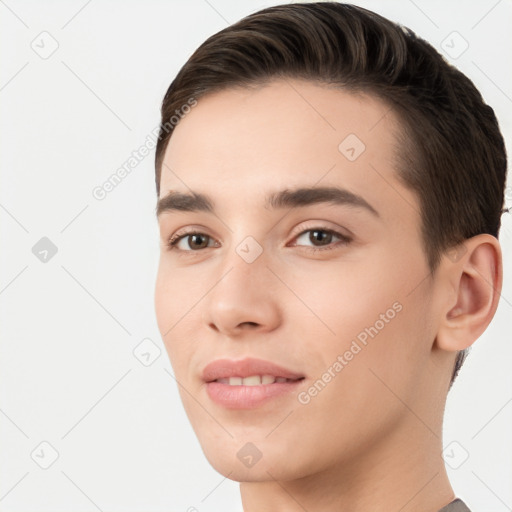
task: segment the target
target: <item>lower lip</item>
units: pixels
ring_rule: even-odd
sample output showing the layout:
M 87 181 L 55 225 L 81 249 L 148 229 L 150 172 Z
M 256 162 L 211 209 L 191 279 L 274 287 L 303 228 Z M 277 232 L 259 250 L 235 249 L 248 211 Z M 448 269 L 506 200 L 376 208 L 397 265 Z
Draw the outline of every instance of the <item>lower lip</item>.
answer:
M 218 404 L 227 408 L 236 409 L 249 409 L 257 407 L 267 402 L 273 398 L 291 393 L 296 391 L 299 384 L 302 380 L 291 381 L 252 386 L 246 386 L 242 385 L 234 386 L 227 384 L 216 382 L 210 382 L 206 384 L 207 389 L 207 393 L 211 400 Z

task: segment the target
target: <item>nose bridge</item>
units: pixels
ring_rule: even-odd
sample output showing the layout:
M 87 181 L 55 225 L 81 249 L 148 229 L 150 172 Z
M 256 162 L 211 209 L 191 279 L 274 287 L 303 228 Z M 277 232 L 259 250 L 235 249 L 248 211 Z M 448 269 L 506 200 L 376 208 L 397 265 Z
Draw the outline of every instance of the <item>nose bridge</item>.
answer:
M 268 259 L 262 245 L 252 236 L 246 236 L 239 243 L 231 245 L 230 252 L 223 258 L 222 267 L 223 282 L 219 288 L 226 292 L 225 288 L 230 289 L 234 294 L 241 293 L 246 296 L 249 292 L 253 295 L 256 295 L 252 292 L 264 292 L 263 285 L 268 278 L 267 274 L 272 275 L 267 268 Z
M 275 278 L 267 267 L 268 258 L 261 244 L 253 236 L 246 236 L 237 244 L 233 244 L 228 253 L 223 256 L 217 283 L 213 286 L 207 302 L 206 315 L 207 323 L 226 333 L 232 332 L 242 324 L 258 324 L 267 328 L 277 323 L 279 316 L 279 308 L 270 281 Z

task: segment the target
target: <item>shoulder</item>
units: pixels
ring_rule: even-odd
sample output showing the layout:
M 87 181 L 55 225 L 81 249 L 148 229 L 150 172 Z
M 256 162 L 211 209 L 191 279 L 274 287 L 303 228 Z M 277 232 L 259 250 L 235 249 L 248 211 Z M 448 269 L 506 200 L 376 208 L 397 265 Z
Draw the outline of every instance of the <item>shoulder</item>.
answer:
M 471 512 L 469 508 L 466 505 L 461 499 L 458 498 L 453 501 L 441 509 L 439 512 Z

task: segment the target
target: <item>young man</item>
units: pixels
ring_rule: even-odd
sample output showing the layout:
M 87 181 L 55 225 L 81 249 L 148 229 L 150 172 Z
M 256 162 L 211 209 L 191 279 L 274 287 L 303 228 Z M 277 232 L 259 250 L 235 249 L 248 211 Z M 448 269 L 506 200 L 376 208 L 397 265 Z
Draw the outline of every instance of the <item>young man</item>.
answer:
M 454 494 L 442 462 L 442 423 L 446 396 L 468 349 L 488 326 L 496 311 L 502 282 L 502 261 L 498 235 L 503 204 L 506 169 L 505 149 L 494 113 L 467 77 L 446 63 L 428 43 L 384 18 L 362 8 L 336 3 L 278 5 L 251 15 L 209 38 L 190 58 L 166 92 L 162 107 L 162 124 L 156 154 L 157 210 L 162 246 L 155 296 L 157 321 L 174 370 L 184 406 L 209 463 L 224 476 L 239 482 L 244 511 L 456 512 L 470 510 Z

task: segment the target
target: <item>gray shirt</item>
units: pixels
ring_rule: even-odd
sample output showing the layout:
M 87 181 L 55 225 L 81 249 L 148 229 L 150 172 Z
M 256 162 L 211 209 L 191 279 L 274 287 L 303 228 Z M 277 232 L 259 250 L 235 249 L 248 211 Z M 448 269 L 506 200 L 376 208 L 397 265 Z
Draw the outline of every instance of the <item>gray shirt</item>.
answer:
M 457 498 L 453 501 L 441 509 L 439 512 L 471 512 L 469 508 L 467 507 L 463 501 Z

